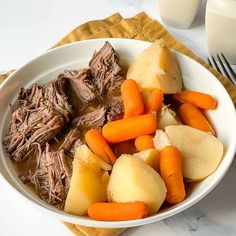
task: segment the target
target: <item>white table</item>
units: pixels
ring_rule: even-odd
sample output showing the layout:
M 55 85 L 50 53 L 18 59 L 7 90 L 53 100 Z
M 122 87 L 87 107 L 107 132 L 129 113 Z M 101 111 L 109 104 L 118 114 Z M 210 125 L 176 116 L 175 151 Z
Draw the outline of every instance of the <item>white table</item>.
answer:
M 84 1 L 80 0 L 61 1 L 57 0 L 43 0 L 39 1 L 27 0 L 0 0 L 0 72 L 3 71 L 17 68 L 25 63 L 32 58 L 44 52 L 58 41 L 71 30 L 77 26 L 89 20 L 103 18 L 116 12 L 120 12 L 125 17 L 130 17 L 141 11 L 146 11 L 149 15 L 155 19 L 160 20 L 156 0 L 88 0 Z M 139 235 L 146 235 L 151 236 L 157 235 L 174 236 L 178 235 L 185 236 L 212 236 L 236 236 L 236 227 L 235 223 L 236 215 L 236 203 L 235 199 L 236 193 L 235 183 L 236 177 L 236 162 L 231 167 L 227 174 L 216 188 L 206 197 L 193 207 L 177 215 L 165 220 L 141 227 L 130 229 L 123 234 L 124 236 Z M 50 236 L 62 236 L 73 235 L 63 225 L 55 219 L 49 217 L 36 210 L 31 208 L 23 202 L 15 198 L 15 194 L 12 191 L 5 187 L 0 177 L 0 235 L 3 236 L 32 236 Z M 197 54 L 205 60 L 207 56 L 207 50 L 204 32 L 204 9 L 205 1 L 203 1 L 201 8 L 192 26 L 189 30 L 180 30 L 167 27 L 174 36 L 182 41 L 187 45 Z

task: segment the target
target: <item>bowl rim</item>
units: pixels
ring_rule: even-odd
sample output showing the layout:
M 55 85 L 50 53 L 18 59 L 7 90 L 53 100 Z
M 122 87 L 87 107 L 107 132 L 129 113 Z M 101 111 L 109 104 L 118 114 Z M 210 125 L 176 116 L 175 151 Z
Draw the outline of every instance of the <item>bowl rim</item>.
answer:
M 10 189 L 15 191 L 19 197 L 27 202 L 33 206 L 33 204 L 40 210 L 60 220 L 75 224 L 79 224 L 85 226 L 95 227 L 102 228 L 116 228 L 131 227 L 149 224 L 166 218 L 172 216 L 185 210 L 199 201 L 215 188 L 224 176 L 228 170 L 234 158 L 236 150 L 236 140 L 234 145 L 228 147 L 228 159 L 227 164 L 225 168 L 221 173 L 221 175 L 207 187 L 205 191 L 203 191 L 188 201 L 182 204 L 178 205 L 174 208 L 164 212 L 150 216 L 146 218 L 137 220 L 121 221 L 99 221 L 88 219 L 83 216 L 78 216 L 67 213 L 57 209 L 47 208 L 31 199 L 26 196 L 17 189 L 2 175 L 2 179 Z M 153 44 L 150 42 L 134 39 L 114 38 L 101 38 L 97 39 L 90 39 L 71 43 L 67 44 L 51 49 L 40 55 L 34 58 L 16 70 L 7 78 L 1 83 L 0 88 L 0 92 L 4 88 L 5 84 L 15 76 L 19 71 L 24 70 L 25 67 L 36 61 L 40 58 L 45 56 L 58 50 L 62 50 L 63 48 L 72 47 L 76 44 L 86 44 L 90 42 L 103 42 L 107 41 L 111 42 L 118 42 L 116 41 L 143 43 L 147 45 L 147 46 Z M 230 103 L 227 105 L 231 107 L 229 109 L 234 111 L 234 117 L 231 118 L 235 121 L 235 125 L 233 128 L 236 134 L 236 114 L 235 107 L 228 92 L 219 80 L 208 70 L 202 65 L 188 56 L 174 50 L 178 54 L 184 57 L 189 60 L 196 65 L 200 66 L 214 77 L 215 81 L 226 93 L 227 99 Z

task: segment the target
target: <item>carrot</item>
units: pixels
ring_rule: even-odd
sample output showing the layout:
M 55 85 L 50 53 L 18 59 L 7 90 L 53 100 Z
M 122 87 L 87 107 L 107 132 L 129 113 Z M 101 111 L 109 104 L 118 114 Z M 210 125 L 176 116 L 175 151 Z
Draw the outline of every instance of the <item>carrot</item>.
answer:
M 141 115 L 144 113 L 144 107 L 142 98 L 139 87 L 135 81 L 131 79 L 128 79 L 124 81 L 121 86 L 121 93 L 124 105 L 124 118 Z
M 180 153 L 176 147 L 170 146 L 168 146 L 161 150 L 160 155 L 160 174 L 164 181 L 167 189 L 167 194 L 166 201 L 172 204 L 176 204 L 184 200 L 186 195 L 185 190 L 185 189 L 181 167 L 181 157 Z
M 178 94 L 175 94 L 174 97 L 175 99 L 184 103 L 190 103 L 200 108 L 205 109 L 215 109 L 217 104 L 216 100 L 211 96 L 207 94 L 199 92 L 187 90 L 185 91 L 183 91 Z
M 147 115 L 136 116 L 111 122 L 104 125 L 102 129 L 102 133 L 104 137 L 108 142 L 113 143 L 120 143 L 120 142 L 129 140 L 134 139 L 142 135 L 150 134 L 154 132 L 157 128 L 157 121 L 154 117 L 154 116 L 150 114 L 145 114 Z
M 142 89 L 141 93 L 143 102 L 144 104 L 145 105 L 150 97 L 152 93 L 153 92 L 148 91 L 150 90 Z
M 197 129 L 199 129 L 203 131 L 213 133 L 211 134 L 215 135 L 215 132 L 211 125 L 208 121 L 207 119 L 199 109 L 190 103 L 185 103 L 181 105 L 178 110 L 178 114 L 185 124 Z
M 115 144 L 113 149 L 116 156 L 118 157 L 123 154 L 131 154 L 131 155 L 135 153 L 136 151 L 133 140 L 130 140 L 126 141 Z
M 88 213 L 89 217 L 95 220 L 104 221 L 120 221 L 131 220 L 140 219 L 144 218 L 148 216 L 149 209 L 147 205 L 143 202 L 137 202 L 117 203 L 105 203 L 101 202 L 103 203 L 95 203 L 89 206 L 88 211 Z
M 90 130 L 86 132 L 85 136 L 85 140 L 90 149 L 98 156 L 105 161 L 105 162 L 114 164 L 117 158 L 116 157 L 112 150 L 102 135 L 98 130 L 94 129 L 90 129 Z
M 153 137 L 152 135 L 144 135 L 137 137 L 135 140 L 135 146 L 139 152 L 140 151 L 147 150 L 147 149 L 154 148 Z
M 147 102 L 145 106 L 145 113 L 149 113 L 156 112 L 157 115 L 159 115 L 161 110 L 163 99 L 163 94 L 162 90 L 158 89 L 157 89 L 155 90 L 154 90 L 147 101 Z

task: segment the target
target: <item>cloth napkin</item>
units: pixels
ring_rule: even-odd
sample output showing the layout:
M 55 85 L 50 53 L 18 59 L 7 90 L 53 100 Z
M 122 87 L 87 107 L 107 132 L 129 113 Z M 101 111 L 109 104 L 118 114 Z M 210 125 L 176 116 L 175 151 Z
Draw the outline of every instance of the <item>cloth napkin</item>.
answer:
M 187 47 L 182 43 L 173 37 L 158 21 L 154 20 L 149 17 L 143 12 L 142 12 L 131 18 L 124 18 L 118 13 L 114 14 L 106 19 L 100 20 L 91 21 L 84 24 L 78 27 L 71 32 L 53 47 L 59 46 L 73 42 L 87 39 L 102 38 L 126 38 L 135 39 L 153 42 L 157 39 L 162 38 L 165 40 L 168 46 L 192 58 L 200 63 L 210 71 L 217 77 L 227 90 L 236 106 L 236 87 L 227 79 L 223 76 L 217 71 L 211 67 L 204 61 L 196 55 Z M 80 236 L 116 236 L 122 233 L 126 229 L 106 229 L 86 227 L 67 223 L 63 222 L 75 235 Z M 9 76 L 11 72 L 4 75 L 0 75 L 0 83 L 7 77 Z

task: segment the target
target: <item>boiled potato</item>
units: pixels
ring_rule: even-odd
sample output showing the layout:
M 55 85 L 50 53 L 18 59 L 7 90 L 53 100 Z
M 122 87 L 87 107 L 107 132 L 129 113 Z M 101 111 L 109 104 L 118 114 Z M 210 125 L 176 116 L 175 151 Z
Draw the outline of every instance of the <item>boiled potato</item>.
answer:
M 157 150 L 153 148 L 149 149 L 133 154 L 133 156 L 139 158 L 145 162 L 147 164 L 153 168 L 158 172 L 159 172 L 159 154 L 158 150 Z
M 162 130 L 164 130 L 165 127 L 171 125 L 178 125 L 179 123 L 176 117 L 176 115 L 174 111 L 172 110 L 167 106 L 163 106 L 161 112 L 160 116 L 158 118 L 158 128 Z
M 109 180 L 107 193 L 109 201 L 114 202 L 126 202 L 143 201 L 149 206 L 150 214 L 154 214 L 158 211 L 166 197 L 166 188 L 164 183 L 162 179 L 156 171 L 139 158 L 135 158 L 134 156 L 125 154 L 119 157 L 115 163 Z
M 89 206 L 93 203 L 107 200 L 107 196 L 106 194 L 109 177 L 108 172 L 103 169 L 104 167 L 102 164 L 99 168 L 99 162 L 97 162 L 96 155 L 89 150 L 86 145 L 82 145 L 77 149 L 73 162 L 73 171 L 71 179 L 70 186 L 66 200 L 64 209 L 66 212 L 78 215 L 85 215 Z M 92 159 L 95 158 L 95 160 Z
M 155 135 L 153 139 L 154 147 L 159 151 L 160 151 L 166 147 L 167 146 L 171 146 L 171 143 L 166 133 L 162 130 L 157 130 Z
M 182 87 L 182 75 L 176 58 L 174 54 L 167 46 L 163 40 L 159 40 L 151 45 L 151 46 L 145 49 L 138 57 L 129 67 L 127 73 L 127 79 L 133 79 L 137 82 L 141 89 L 153 91 L 155 89 L 160 89 L 166 94 L 171 94 L 176 93 L 181 91 Z
M 223 154 L 223 145 L 219 139 L 212 135 L 203 131 L 187 126 L 181 125 L 176 126 L 169 126 L 165 128 L 168 137 L 173 145 L 178 148 L 182 155 L 182 169 L 184 177 L 190 180 L 199 180 L 203 179 L 211 174 L 215 171 L 219 164 L 222 158 Z
M 81 145 L 76 149 L 75 156 L 74 158 L 78 158 L 82 163 L 90 167 L 96 171 L 96 170 L 100 171 L 100 169 L 107 170 L 105 171 L 110 171 L 112 168 L 112 166 L 105 162 L 89 149 L 87 145 Z

